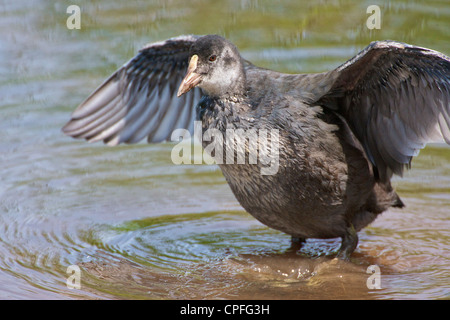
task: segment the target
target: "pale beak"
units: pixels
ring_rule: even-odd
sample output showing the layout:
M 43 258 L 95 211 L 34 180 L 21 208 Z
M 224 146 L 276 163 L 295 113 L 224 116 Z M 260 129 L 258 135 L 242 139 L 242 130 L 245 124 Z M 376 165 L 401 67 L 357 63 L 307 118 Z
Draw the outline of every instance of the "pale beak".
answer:
M 201 79 L 201 75 L 197 73 L 193 72 L 196 70 L 197 66 L 198 57 L 197 55 L 193 55 L 190 60 L 187 72 L 179 88 L 177 95 L 177 97 L 179 97 L 184 94 L 191 90 L 194 87 L 200 83 Z

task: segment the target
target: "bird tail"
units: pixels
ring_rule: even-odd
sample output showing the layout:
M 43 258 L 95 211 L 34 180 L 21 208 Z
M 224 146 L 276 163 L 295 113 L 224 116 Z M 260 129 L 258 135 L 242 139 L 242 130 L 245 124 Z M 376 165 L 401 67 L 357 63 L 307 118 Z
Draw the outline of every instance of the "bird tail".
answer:
M 398 195 L 397 193 L 393 193 L 395 194 L 393 201 L 393 204 L 391 205 L 392 207 L 401 208 L 405 207 L 405 205 Z

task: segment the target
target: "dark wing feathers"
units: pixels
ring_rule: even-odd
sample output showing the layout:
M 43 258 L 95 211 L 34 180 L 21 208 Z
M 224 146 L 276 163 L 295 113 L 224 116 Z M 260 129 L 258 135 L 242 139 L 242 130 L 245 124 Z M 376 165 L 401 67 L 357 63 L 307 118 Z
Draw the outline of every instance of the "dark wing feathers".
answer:
M 78 106 L 71 116 L 71 120 L 64 126 L 63 132 L 75 138 L 83 138 L 91 142 L 100 141 L 113 145 L 121 143 L 135 143 L 145 138 L 150 142 L 156 142 L 168 140 L 173 130 L 178 128 L 193 129 L 195 103 L 200 97 L 200 89 L 195 88 L 178 99 L 176 95 L 177 89 L 182 80 L 187 68 L 189 49 L 198 36 L 181 36 L 161 42 L 151 44 L 145 47 L 133 58 L 119 69 L 96 90 L 82 103 Z
M 372 43 L 357 55 L 330 73 L 330 78 L 336 79 L 331 90 L 321 99 L 327 107 L 326 101 L 333 102 L 328 105 L 344 116 L 362 143 L 369 157 L 377 168 L 382 179 L 389 178 L 393 173 L 401 175 L 405 166 L 409 166 L 412 158 L 429 142 L 445 141 L 450 144 L 450 59 L 441 53 L 428 49 L 391 41 L 379 41 Z

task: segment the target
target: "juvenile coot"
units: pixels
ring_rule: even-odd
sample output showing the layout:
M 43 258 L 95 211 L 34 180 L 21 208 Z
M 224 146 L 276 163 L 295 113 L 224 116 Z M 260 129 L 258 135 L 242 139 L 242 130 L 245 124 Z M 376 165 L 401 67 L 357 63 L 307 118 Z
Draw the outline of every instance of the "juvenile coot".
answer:
M 348 259 L 358 244 L 357 232 L 390 207 L 404 207 L 402 202 L 391 186 L 390 180 L 393 174 L 401 175 L 405 167 L 410 167 L 411 159 L 430 141 L 445 141 L 450 145 L 450 58 L 433 50 L 392 41 L 374 41 L 356 56 L 332 71 L 316 74 L 285 74 L 257 67 L 244 59 L 232 43 L 217 35 L 201 36 L 181 36 L 146 46 L 108 79 L 75 110 L 63 130 L 68 136 L 115 145 L 122 143 L 135 143 L 146 138 L 151 142 L 169 140 L 174 129 L 186 128 L 192 131 L 194 119 L 201 120 L 203 133 L 212 128 L 226 135 L 229 129 L 243 129 L 238 132 L 274 132 L 278 135 L 267 136 L 267 145 L 277 141 L 277 168 L 272 174 L 261 174 L 264 164 L 246 159 L 244 164 L 223 161 L 219 166 L 240 204 L 257 219 L 268 226 L 291 235 L 293 239 L 342 237 L 342 243 L 338 253 L 339 258 Z M 249 157 L 251 140 L 225 140 L 220 146 L 225 149 L 239 143 Z

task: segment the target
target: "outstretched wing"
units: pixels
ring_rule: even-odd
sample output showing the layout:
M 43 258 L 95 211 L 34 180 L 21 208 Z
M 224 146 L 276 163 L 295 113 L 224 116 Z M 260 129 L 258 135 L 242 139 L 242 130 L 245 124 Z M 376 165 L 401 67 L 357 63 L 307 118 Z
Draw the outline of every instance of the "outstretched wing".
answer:
M 322 98 L 324 103 L 344 116 L 364 147 L 369 158 L 377 168 L 381 179 L 390 178 L 393 173 L 401 175 L 405 166 L 409 166 L 412 158 L 429 142 L 445 141 L 450 145 L 450 58 L 441 53 L 428 49 L 392 41 L 378 41 L 371 44 L 353 58 L 330 73 L 336 79 L 329 93 Z
M 173 129 L 184 128 L 192 131 L 195 118 L 195 105 L 201 95 L 200 88 L 195 88 L 180 98 L 176 97 L 177 89 L 183 78 L 187 69 L 189 49 L 199 36 L 180 36 L 164 41 L 150 44 L 145 47 L 133 58 L 119 69 L 74 110 L 70 120 L 63 128 L 64 133 L 75 138 L 83 138 L 90 142 L 102 140 L 109 145 L 116 145 L 120 143 L 135 143 L 147 137 L 149 142 L 158 142 L 170 139 Z

